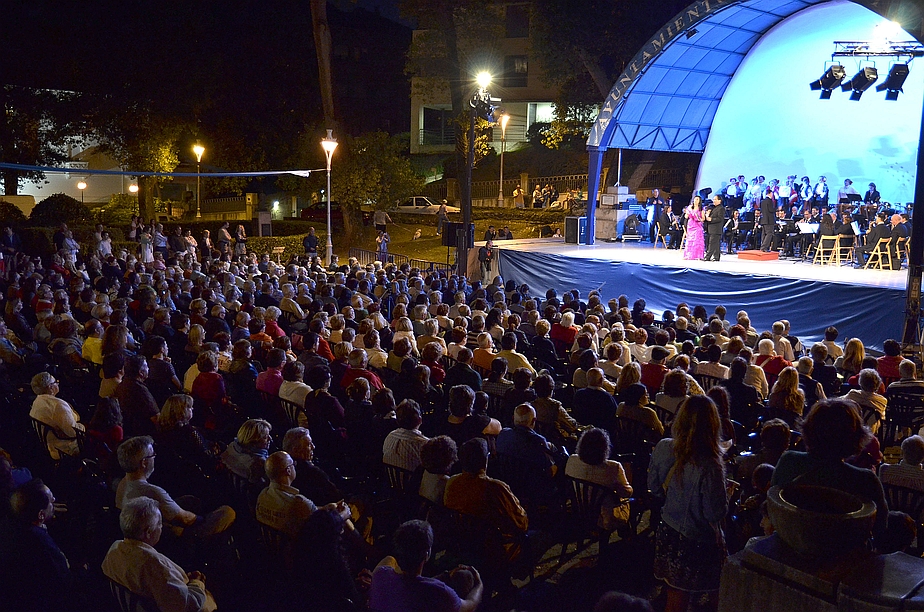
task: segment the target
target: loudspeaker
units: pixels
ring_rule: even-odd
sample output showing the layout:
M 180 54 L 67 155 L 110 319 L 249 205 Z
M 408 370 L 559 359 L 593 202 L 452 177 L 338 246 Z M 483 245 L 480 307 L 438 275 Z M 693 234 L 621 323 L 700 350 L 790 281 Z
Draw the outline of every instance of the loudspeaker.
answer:
M 444 224 L 442 235 L 442 245 L 449 247 L 457 247 L 465 237 L 464 224 L 456 222 L 449 222 Z M 469 228 L 466 247 L 471 248 L 474 246 L 474 224 L 470 223 Z
M 565 242 L 574 244 L 581 243 L 586 243 L 587 239 L 587 218 L 584 216 L 580 217 L 565 217 Z

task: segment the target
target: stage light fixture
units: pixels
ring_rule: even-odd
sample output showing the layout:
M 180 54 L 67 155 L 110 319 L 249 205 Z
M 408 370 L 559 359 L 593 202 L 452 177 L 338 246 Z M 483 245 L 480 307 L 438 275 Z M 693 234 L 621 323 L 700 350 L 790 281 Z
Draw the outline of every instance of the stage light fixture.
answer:
M 871 66 L 867 66 L 860 69 L 856 75 L 849 81 L 842 85 L 842 90 L 846 92 L 852 90 L 850 100 L 855 101 L 859 101 L 862 95 L 878 78 L 878 72 L 876 68 Z
M 832 64 L 818 80 L 811 83 L 810 88 L 814 91 L 821 90 L 821 99 L 830 99 L 833 90 L 840 85 L 846 75 L 846 71 L 843 65 L 837 64 Z
M 909 64 L 897 63 L 892 65 L 889 73 L 885 81 L 876 88 L 877 92 L 887 91 L 886 100 L 894 101 L 898 99 L 899 93 L 903 93 L 903 85 L 910 72 Z

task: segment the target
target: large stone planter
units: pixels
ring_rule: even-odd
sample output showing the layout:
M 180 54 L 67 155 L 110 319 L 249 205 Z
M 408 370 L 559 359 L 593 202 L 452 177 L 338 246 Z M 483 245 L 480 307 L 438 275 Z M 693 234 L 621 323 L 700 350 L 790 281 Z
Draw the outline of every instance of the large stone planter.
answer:
M 829 557 L 843 554 L 864 546 L 870 536 L 876 514 L 876 507 L 873 502 L 833 488 L 807 485 L 773 486 L 768 493 L 768 506 L 770 519 L 779 537 L 797 553 L 806 557 Z

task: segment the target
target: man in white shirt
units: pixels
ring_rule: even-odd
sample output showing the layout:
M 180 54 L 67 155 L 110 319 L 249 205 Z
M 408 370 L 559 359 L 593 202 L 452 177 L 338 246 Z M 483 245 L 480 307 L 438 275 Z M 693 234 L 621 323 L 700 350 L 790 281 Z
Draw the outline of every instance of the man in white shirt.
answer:
M 140 596 L 154 601 L 161 612 L 211 612 L 217 609 L 216 602 L 205 587 L 205 576 L 199 572 L 186 573 L 181 567 L 154 549 L 160 539 L 162 531 L 162 518 L 157 502 L 147 497 L 139 497 L 126 502 L 122 509 L 119 522 L 125 539 L 114 542 L 102 563 L 102 571 L 108 578 Z
M 67 402 L 56 397 L 59 387 L 57 380 L 50 374 L 42 371 L 31 379 L 31 387 L 36 396 L 30 412 L 30 417 L 48 425 L 54 428 L 54 432 L 48 434 L 46 442 L 48 451 L 53 459 L 60 459 L 61 454 L 72 455 L 77 455 L 79 450 L 76 440 L 75 429 L 84 430 L 83 425 L 79 423 L 79 416 Z M 62 435 L 60 439 L 55 433 Z
M 419 407 L 408 402 L 402 402 L 396 409 L 398 428 L 389 433 L 383 442 L 383 463 L 414 472 L 421 465 L 420 456 L 420 450 L 429 439 L 419 431 L 422 420 Z

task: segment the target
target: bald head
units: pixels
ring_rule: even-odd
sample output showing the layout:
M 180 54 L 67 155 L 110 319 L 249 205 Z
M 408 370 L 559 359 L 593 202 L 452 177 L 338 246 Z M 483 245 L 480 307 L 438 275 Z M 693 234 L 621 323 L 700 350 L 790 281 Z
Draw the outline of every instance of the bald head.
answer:
M 902 218 L 900 214 L 897 213 L 892 215 L 890 221 L 891 221 L 891 225 L 894 227 L 901 223 L 902 222 Z
M 529 403 L 519 404 L 515 410 L 513 420 L 515 426 L 524 426 L 531 429 L 534 427 L 536 419 L 536 411 Z
M 294 461 L 288 453 L 283 451 L 277 451 L 268 457 L 265 464 L 265 472 L 270 481 L 289 486 L 296 476 Z

